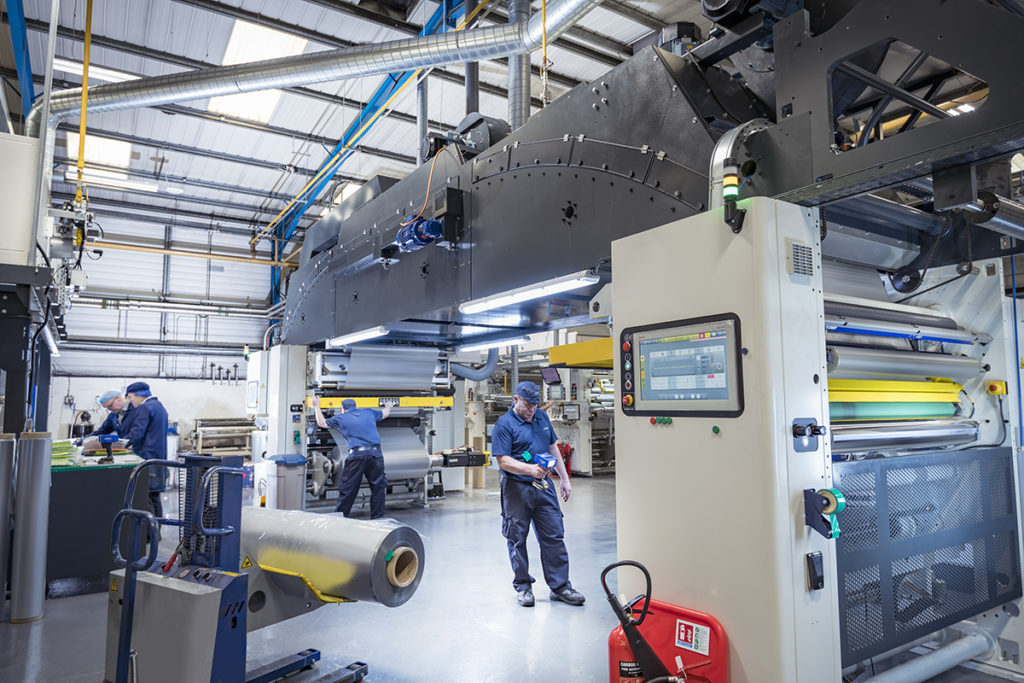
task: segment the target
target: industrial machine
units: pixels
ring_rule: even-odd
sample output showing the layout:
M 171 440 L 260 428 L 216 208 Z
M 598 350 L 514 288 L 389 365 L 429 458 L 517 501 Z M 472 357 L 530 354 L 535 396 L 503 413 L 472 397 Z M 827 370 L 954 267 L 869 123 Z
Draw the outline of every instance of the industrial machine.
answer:
M 129 507 L 137 478 L 154 460 L 136 467 L 126 493 L 126 508 L 115 517 L 112 552 L 121 568 L 110 575 L 105 679 L 115 683 L 131 680 L 162 681 L 272 681 L 312 665 L 321 657 L 317 650 L 306 650 L 246 672 L 246 633 L 315 610 L 328 603 L 368 600 L 397 608 L 415 593 L 423 572 L 424 548 L 416 531 L 392 520 L 366 522 L 302 512 L 241 508 L 242 456 L 214 457 L 185 455 L 181 461 L 162 464 L 185 471 L 184 482 L 179 489 L 179 518 L 154 519 L 151 513 Z M 158 558 L 157 524 L 179 528 L 179 542 L 172 556 Z M 358 662 L 330 676 L 333 681 L 359 681 L 366 674 L 367 666 Z M 131 524 L 128 557 L 123 556 L 117 542 L 124 522 Z M 149 538 L 144 553 L 139 553 L 146 532 Z

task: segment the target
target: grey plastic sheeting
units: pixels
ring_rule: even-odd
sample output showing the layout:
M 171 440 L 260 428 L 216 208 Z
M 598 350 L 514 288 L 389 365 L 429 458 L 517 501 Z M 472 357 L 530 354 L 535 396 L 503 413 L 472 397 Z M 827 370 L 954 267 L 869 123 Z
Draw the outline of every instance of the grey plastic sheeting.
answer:
M 352 346 L 345 383 L 345 390 L 360 389 L 392 389 L 425 390 L 432 389 L 438 357 L 438 350 L 431 348 L 408 347 L 399 349 L 392 348 Z

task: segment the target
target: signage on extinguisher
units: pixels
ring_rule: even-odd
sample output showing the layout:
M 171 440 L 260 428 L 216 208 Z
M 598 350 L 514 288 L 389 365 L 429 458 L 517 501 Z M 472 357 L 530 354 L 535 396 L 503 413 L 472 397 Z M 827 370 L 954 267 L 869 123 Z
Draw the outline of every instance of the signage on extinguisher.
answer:
M 704 655 L 708 654 L 710 646 L 711 631 L 709 627 L 697 624 L 680 619 L 677 619 L 676 626 L 676 647 L 694 651 Z

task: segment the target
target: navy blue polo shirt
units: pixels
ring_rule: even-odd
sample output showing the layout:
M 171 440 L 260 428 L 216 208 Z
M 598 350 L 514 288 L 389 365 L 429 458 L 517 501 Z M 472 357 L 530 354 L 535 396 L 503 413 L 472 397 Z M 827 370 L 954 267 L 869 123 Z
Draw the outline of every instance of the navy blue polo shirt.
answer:
M 538 408 L 535 413 L 532 422 L 527 422 L 515 412 L 513 407 L 507 412 L 498 419 L 492 430 L 492 453 L 496 456 L 509 456 L 520 462 L 527 462 L 523 456 L 524 451 L 533 454 L 550 453 L 550 446 L 558 441 L 550 419 L 544 411 Z M 514 474 L 501 470 L 501 475 L 526 482 L 533 482 L 533 477 L 529 475 Z
M 375 423 L 383 420 L 382 412 L 374 409 L 354 408 L 326 419 L 328 427 L 335 429 L 344 437 L 349 448 L 378 446 L 382 443 Z

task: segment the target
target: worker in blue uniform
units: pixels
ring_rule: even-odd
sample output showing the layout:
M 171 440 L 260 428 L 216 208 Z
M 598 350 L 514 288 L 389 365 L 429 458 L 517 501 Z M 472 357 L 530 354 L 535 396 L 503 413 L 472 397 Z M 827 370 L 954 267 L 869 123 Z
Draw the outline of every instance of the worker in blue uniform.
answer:
M 116 390 L 110 390 L 97 397 L 97 403 L 103 408 L 109 412 L 106 418 L 97 429 L 78 440 L 77 446 L 87 439 L 113 433 L 123 436 L 130 427 L 134 406 Z
M 148 384 L 144 382 L 134 382 L 127 387 L 126 394 L 134 408 L 132 421 L 127 433 L 123 435 L 134 453 L 147 460 L 167 460 L 167 450 L 168 415 L 166 409 L 152 393 Z M 155 466 L 150 468 L 149 490 L 150 510 L 157 518 L 163 517 L 163 512 L 160 493 L 165 490 L 166 472 L 164 467 Z
M 496 455 L 501 474 L 502 532 L 507 541 L 509 556 L 514 575 L 513 582 L 519 604 L 531 608 L 535 601 L 531 585 L 535 580 L 530 574 L 526 543 L 531 523 L 537 535 L 541 551 L 541 562 L 545 580 L 550 590 L 550 599 L 576 606 L 584 605 L 585 597 L 573 588 L 569 580 L 567 551 L 564 541 L 563 518 L 555 488 L 548 478 L 550 470 L 533 462 L 533 455 L 547 453 L 555 458 L 555 468 L 559 477 L 559 492 L 563 501 L 569 501 L 571 486 L 564 462 L 556 445 L 557 437 L 547 413 L 538 409 L 540 390 L 535 383 L 527 381 L 517 384 L 511 409 L 498 419 L 492 430 L 492 453 Z
M 343 513 L 345 517 L 349 516 L 364 475 L 370 485 L 370 498 L 371 520 L 384 516 L 387 484 L 380 438 L 376 423 L 388 418 L 391 408 L 390 403 L 385 405 L 382 411 L 366 408 L 357 408 L 354 399 L 343 399 L 341 413 L 325 419 L 317 398 L 314 405 L 317 424 L 322 429 L 334 429 L 342 435 L 348 448 L 348 455 L 344 462 L 338 486 L 339 498 L 336 510 Z

